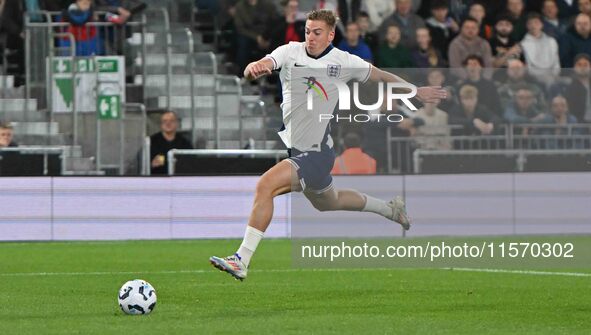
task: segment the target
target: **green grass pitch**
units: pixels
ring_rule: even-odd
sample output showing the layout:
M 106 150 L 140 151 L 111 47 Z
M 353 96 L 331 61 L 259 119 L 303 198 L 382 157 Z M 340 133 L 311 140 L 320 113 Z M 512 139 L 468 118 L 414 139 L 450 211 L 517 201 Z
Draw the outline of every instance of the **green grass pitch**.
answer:
M 235 240 L 41 243 L 0 243 L 0 334 L 350 334 L 591 334 L 591 277 L 548 276 L 506 273 L 464 272 L 440 269 L 345 270 L 339 271 L 295 269 L 291 267 L 291 243 L 287 240 L 269 240 L 263 241 L 252 263 L 252 270 L 245 282 L 238 282 L 226 274 L 212 268 L 207 262 L 210 255 L 228 255 L 240 242 Z M 158 303 L 154 312 L 147 316 L 127 316 L 120 311 L 117 302 L 117 290 L 126 280 L 144 278 L 156 287 Z

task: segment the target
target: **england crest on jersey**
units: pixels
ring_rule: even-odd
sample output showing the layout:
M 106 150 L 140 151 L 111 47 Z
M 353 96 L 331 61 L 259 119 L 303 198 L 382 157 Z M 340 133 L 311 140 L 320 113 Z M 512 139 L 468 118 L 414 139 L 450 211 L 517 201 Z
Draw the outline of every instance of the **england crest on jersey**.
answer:
M 341 65 L 334 65 L 330 64 L 328 65 L 327 66 L 327 73 L 328 77 L 338 78 L 340 75 L 341 69 Z

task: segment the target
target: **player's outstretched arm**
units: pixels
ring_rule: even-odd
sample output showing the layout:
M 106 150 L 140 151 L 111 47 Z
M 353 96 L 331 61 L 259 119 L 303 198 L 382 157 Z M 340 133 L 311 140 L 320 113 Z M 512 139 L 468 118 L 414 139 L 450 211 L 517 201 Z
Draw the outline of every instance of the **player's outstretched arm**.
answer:
M 427 86 L 423 87 L 417 87 L 417 98 L 425 103 L 434 103 L 447 98 L 447 91 L 439 86 Z M 381 82 L 400 82 L 407 83 L 405 80 L 389 72 L 380 69 L 372 65 L 370 76 L 370 81 Z
M 244 77 L 248 80 L 254 80 L 259 78 L 265 75 L 271 74 L 274 65 L 273 61 L 269 58 L 262 58 L 261 60 L 248 64 L 244 71 Z

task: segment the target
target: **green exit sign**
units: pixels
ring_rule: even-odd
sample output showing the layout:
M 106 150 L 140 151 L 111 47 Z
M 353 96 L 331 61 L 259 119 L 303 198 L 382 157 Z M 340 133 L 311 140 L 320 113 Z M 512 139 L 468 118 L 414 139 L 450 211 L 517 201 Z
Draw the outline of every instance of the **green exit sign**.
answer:
M 98 62 L 98 66 L 99 72 L 114 72 L 112 73 L 118 72 L 118 63 L 116 59 L 99 59 Z
M 118 95 L 100 95 L 97 100 L 97 104 L 98 118 L 101 119 L 117 119 L 121 118 L 121 97 Z

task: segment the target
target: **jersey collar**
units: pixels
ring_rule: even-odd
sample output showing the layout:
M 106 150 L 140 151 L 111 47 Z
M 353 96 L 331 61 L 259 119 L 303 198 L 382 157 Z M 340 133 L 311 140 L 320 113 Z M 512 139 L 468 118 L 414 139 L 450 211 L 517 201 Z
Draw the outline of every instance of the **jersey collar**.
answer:
M 328 54 L 334 47 L 333 48 L 332 42 L 321 54 L 317 56 L 313 56 L 308 53 L 307 49 L 305 49 L 306 51 L 307 56 L 314 59 L 319 59 L 324 56 Z

